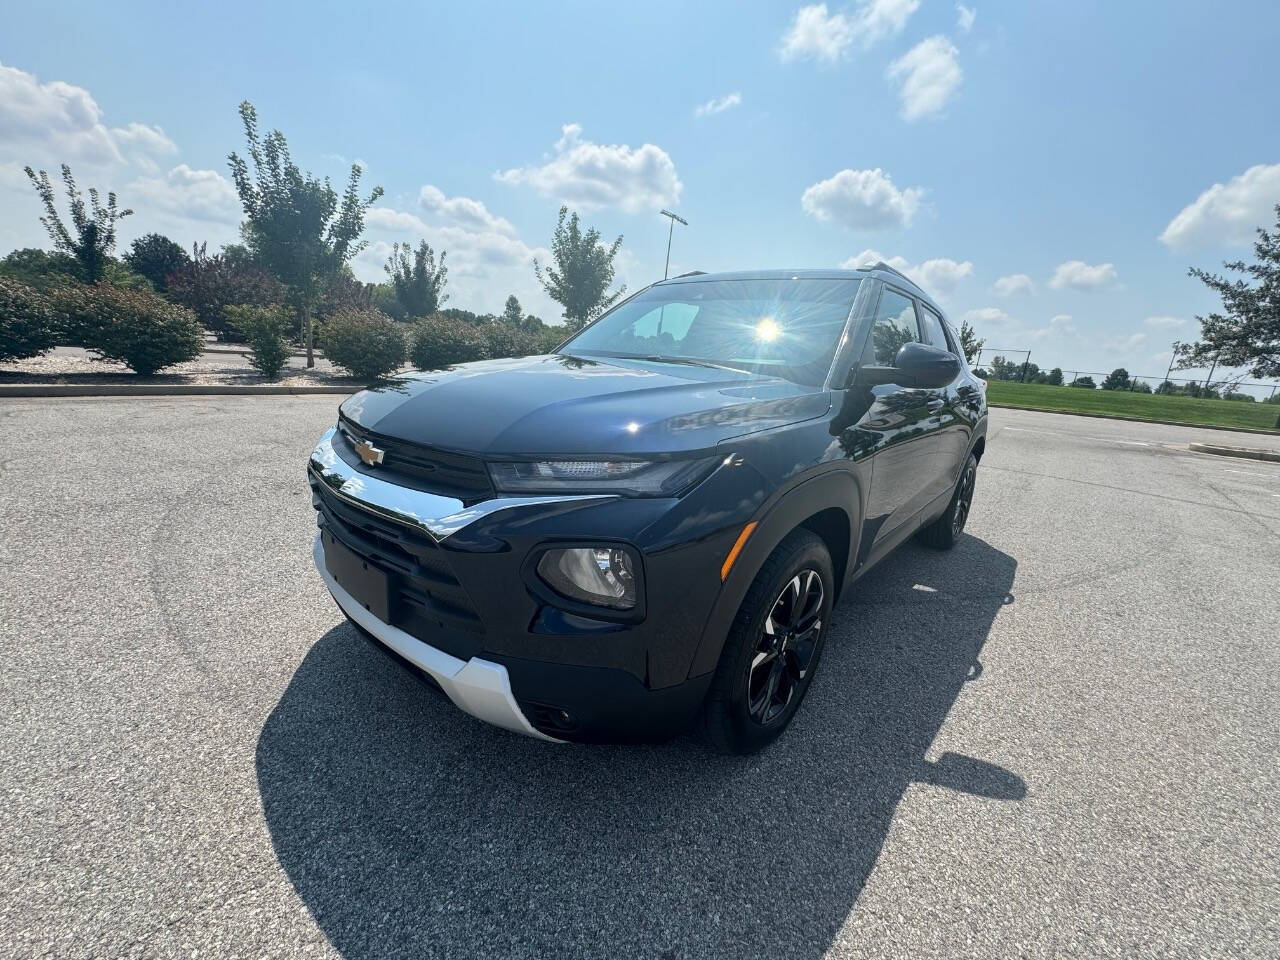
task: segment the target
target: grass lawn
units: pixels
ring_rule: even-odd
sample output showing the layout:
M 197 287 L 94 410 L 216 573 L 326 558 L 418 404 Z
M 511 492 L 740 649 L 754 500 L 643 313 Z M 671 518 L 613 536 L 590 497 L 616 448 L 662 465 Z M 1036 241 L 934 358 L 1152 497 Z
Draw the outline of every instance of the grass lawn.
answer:
M 1276 431 L 1280 405 L 1147 394 L 1000 381 L 990 381 L 987 392 L 989 403 L 995 405 L 1139 419 L 1160 420 L 1196 425 Z

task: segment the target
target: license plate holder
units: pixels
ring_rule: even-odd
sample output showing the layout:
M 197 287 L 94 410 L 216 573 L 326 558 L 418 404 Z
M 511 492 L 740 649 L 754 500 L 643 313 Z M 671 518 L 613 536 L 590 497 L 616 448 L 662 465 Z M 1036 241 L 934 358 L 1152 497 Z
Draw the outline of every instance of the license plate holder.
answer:
M 388 574 L 352 551 L 325 530 L 322 538 L 326 567 L 329 573 L 346 592 L 383 623 L 389 622 L 390 591 Z

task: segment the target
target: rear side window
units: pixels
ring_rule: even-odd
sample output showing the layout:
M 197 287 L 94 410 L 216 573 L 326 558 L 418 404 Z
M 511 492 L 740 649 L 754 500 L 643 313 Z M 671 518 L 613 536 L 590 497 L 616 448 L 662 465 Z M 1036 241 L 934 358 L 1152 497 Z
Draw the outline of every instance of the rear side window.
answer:
M 913 302 L 910 298 L 886 287 L 881 297 L 863 359 L 863 363 L 890 367 L 894 362 L 898 351 L 906 342 L 920 342 Z
M 931 309 L 922 303 L 920 307 L 921 324 L 924 334 L 925 342 L 931 345 L 950 352 L 955 352 L 953 345 L 949 341 L 941 317 Z

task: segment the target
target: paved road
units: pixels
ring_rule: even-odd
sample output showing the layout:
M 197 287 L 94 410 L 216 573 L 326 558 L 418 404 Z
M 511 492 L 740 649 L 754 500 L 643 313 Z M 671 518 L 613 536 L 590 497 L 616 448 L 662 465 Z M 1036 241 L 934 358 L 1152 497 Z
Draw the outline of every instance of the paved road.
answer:
M 313 520 L 300 469 L 312 442 L 335 414 L 329 397 L 9 402 L 0 406 L 0 572 L 0 956 L 447 957 L 1264 956 L 1280 943 L 1276 850 L 1280 681 L 1280 466 L 1193 456 L 1175 445 L 1223 433 L 997 410 L 968 538 L 948 556 L 908 546 L 841 605 L 821 673 L 792 732 L 760 757 L 722 759 L 684 740 L 657 749 L 549 746 L 484 727 L 442 703 L 343 625 L 308 564 Z

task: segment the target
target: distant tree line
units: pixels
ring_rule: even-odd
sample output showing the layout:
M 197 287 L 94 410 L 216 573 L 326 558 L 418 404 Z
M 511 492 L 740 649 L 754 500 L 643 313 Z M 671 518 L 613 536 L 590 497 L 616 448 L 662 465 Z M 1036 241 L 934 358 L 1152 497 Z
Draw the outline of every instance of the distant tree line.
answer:
M 46 171 L 25 170 L 40 199 L 52 250 L 16 249 L 0 262 L 0 362 L 37 356 L 59 344 L 83 345 L 102 358 L 121 360 L 145 375 L 197 357 L 206 332 L 222 340 L 248 343 L 252 361 L 266 376 L 278 376 L 294 343 L 305 350 L 309 367 L 317 341 L 332 361 L 363 379 L 386 375 L 408 360 L 426 370 L 464 361 L 547 352 L 618 300 L 626 289 L 611 290 L 622 236 L 606 246 L 596 229 L 583 227 L 577 213 L 561 207 L 551 242 L 551 263 L 533 263 L 534 278 L 563 309 L 563 324 L 551 325 L 524 310 L 512 294 L 500 314 L 481 314 L 449 305 L 447 254 L 426 242 L 394 245 L 385 265 L 386 281 L 374 285 L 356 280 L 350 262 L 365 247 L 363 219 L 383 188 L 361 189 L 362 168 L 354 163 L 341 194 L 326 180 L 299 169 L 280 130 L 261 135 L 257 110 L 246 100 L 239 108 L 245 139 L 245 153 L 230 152 L 227 163 L 244 213 L 240 241 L 211 254 L 203 242 L 188 249 L 158 232 L 138 237 L 121 257 L 113 256 L 119 223 L 135 211 L 120 207 L 115 192 L 81 191 L 68 165 L 60 167 L 68 212 L 60 213 L 55 187 Z

